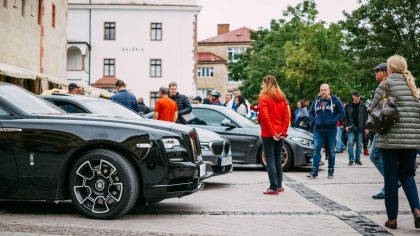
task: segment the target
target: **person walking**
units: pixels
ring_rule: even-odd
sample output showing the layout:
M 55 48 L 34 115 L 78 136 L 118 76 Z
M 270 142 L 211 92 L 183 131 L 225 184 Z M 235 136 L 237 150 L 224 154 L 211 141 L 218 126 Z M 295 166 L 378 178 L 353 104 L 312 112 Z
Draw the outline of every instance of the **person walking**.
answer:
M 242 95 L 240 95 L 235 98 L 235 102 L 237 107 L 237 113 L 242 114 L 240 115 L 246 116 L 248 113 L 249 108 L 248 107 L 246 104 L 245 99 Z
M 345 109 L 345 115 L 344 128 L 347 133 L 348 141 L 348 155 L 349 161 L 348 165 L 351 166 L 355 163 L 358 165 L 362 165 L 361 158 L 363 140 L 363 136 L 368 134 L 368 131 L 365 127 L 368 118 L 367 109 L 365 105 L 361 101 L 361 95 L 359 91 L 354 91 L 352 94 L 352 101 L 348 103 Z M 354 153 L 354 146 L 356 143 L 356 153 Z
M 326 152 L 328 152 L 328 178 L 334 178 L 335 154 L 335 145 L 337 129 L 336 126 L 337 122 L 344 118 L 344 111 L 341 100 L 336 97 L 331 95 L 329 84 L 322 84 L 320 87 L 320 95 L 316 98 L 312 104 L 309 114 L 311 122 L 314 126 L 313 136 L 314 142 L 314 149 L 312 167 L 311 172 L 306 176 L 310 178 L 314 178 L 318 176 L 318 171 L 321 158 L 321 151 L 324 144 L 325 144 Z
M 135 96 L 127 91 L 126 86 L 126 85 L 123 80 L 118 80 L 115 85 L 117 94 L 113 95 L 110 99 L 134 111 L 139 112 L 137 102 L 137 100 Z
M 382 154 L 379 148 L 376 147 L 376 143 L 377 135 L 375 134 L 371 143 L 370 158 L 371 161 L 383 177 L 384 177 L 384 168 L 383 163 Z M 388 76 L 387 71 L 387 65 L 386 63 L 382 63 L 373 68 L 375 72 L 375 77 L 376 81 L 380 83 L 386 80 Z M 376 194 L 371 197 L 374 199 L 384 199 L 385 197 L 385 186 L 384 186 L 379 193 Z
M 260 94 L 258 106 L 259 110 L 258 120 L 261 127 L 261 135 L 263 144 L 263 148 L 267 163 L 267 169 L 270 185 L 268 189 L 263 194 L 277 195 L 284 190 L 282 183 L 282 163 L 281 154 L 284 143 L 284 139 L 288 136 L 287 134 L 290 118 L 288 111 L 288 103 L 284 94 L 280 88 L 275 77 L 270 75 L 268 75 L 263 78 L 262 87 Z
M 169 96 L 172 100 L 176 102 L 178 109 L 178 117 L 176 121 L 176 123 L 185 124 L 189 121 L 194 118 L 192 114 L 192 108 L 189 100 L 187 96 L 180 94 L 177 90 L 177 83 L 175 82 L 170 82 L 168 88 L 169 86 Z
M 416 154 L 418 149 L 420 149 L 420 109 L 419 96 L 413 77 L 408 69 L 407 63 L 404 57 L 397 55 L 387 58 L 387 68 L 388 78 L 379 85 L 375 92 L 373 100 L 370 106 L 370 111 L 375 108 L 386 93 L 395 98 L 400 119 L 385 133 L 377 134 L 376 147 L 379 148 L 382 154 L 384 168 L 385 190 L 385 203 L 388 219 L 385 223 L 386 228 L 397 229 L 398 203 L 398 180 L 400 181 L 414 217 L 414 223 L 416 228 L 420 228 L 420 203 L 416 183 L 414 179 L 416 162 Z
M 159 94 L 160 98 L 156 102 L 154 112 L 153 119 L 171 122 L 176 122 L 178 117 L 178 108 L 176 103 L 171 99 L 168 96 L 169 92 L 167 87 L 161 87 L 159 90 Z

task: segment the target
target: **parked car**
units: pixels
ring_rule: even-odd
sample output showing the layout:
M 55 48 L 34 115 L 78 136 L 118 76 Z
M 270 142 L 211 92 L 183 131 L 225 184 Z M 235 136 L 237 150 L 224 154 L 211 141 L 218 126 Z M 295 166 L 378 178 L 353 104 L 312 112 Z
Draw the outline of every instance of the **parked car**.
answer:
M 185 126 L 169 122 L 150 120 L 145 120 L 142 116 L 127 108 L 115 102 L 110 100 L 77 95 L 55 94 L 56 95 L 40 96 L 43 98 L 66 111 L 70 113 L 88 113 L 98 115 L 102 117 L 111 117 L 128 120 L 136 120 L 139 125 L 168 130 L 175 132 L 178 130 L 183 130 Z M 230 142 L 219 135 L 213 132 L 204 129 L 196 128 L 200 143 L 202 153 L 202 157 L 206 164 L 206 175 L 200 177 L 203 179 L 213 176 L 231 173 L 233 172 L 232 157 L 230 147 Z
M 100 219 L 111 219 L 124 215 L 138 202 L 155 202 L 174 197 L 180 197 L 197 192 L 203 188 L 199 176 L 205 174 L 205 165 L 201 158 L 201 150 L 195 130 L 185 125 L 182 134 L 163 129 L 159 129 L 138 125 L 134 121 L 126 122 L 121 119 L 100 119 L 66 114 L 62 110 L 20 87 L 6 83 L 0 83 L 0 179 L 0 199 L 19 200 L 42 200 L 51 201 L 71 199 L 76 209 L 88 217 Z
M 262 140 L 260 136 L 260 127 L 256 122 L 241 115 L 231 109 L 222 106 L 206 105 L 192 105 L 195 118 L 189 122 L 190 126 L 209 130 L 217 133 L 230 141 L 231 145 L 233 160 L 234 163 L 252 164 L 261 164 L 265 166 L 265 160 L 262 145 Z M 313 145 L 313 138 L 311 133 L 297 128 L 289 127 L 288 136 L 285 140 L 282 153 L 283 170 L 287 171 L 296 166 L 310 166 L 312 162 Z M 150 117 L 150 113 L 144 117 Z

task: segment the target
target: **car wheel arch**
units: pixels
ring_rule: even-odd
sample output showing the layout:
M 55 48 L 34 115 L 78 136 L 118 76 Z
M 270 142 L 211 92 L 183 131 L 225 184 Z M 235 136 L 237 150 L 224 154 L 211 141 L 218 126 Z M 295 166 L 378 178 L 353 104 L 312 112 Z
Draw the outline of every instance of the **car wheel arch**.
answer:
M 100 143 L 96 142 L 94 143 L 90 143 L 79 148 L 74 152 L 71 155 L 68 159 L 63 169 L 64 170 L 60 182 L 60 189 L 62 192 L 65 199 L 69 198 L 70 194 L 68 191 L 68 184 L 72 168 L 79 159 L 86 153 L 93 150 L 99 149 L 103 149 L 112 151 L 117 153 L 125 157 L 133 167 L 136 172 L 139 179 L 140 189 L 139 196 L 139 200 L 142 200 L 144 197 L 143 189 L 144 185 L 142 173 L 140 168 L 137 164 L 133 155 L 127 150 L 122 147 L 116 143 L 109 142 L 105 143 Z
M 291 169 L 295 166 L 295 160 L 293 150 L 287 142 L 285 141 L 283 145 L 287 147 L 288 154 L 289 156 L 289 160 L 291 157 L 292 161 L 291 166 L 288 168 Z M 262 156 L 263 148 L 262 143 L 261 143 L 257 153 L 256 162 L 257 164 L 261 164 L 265 169 L 264 163 L 263 165 L 261 154 Z

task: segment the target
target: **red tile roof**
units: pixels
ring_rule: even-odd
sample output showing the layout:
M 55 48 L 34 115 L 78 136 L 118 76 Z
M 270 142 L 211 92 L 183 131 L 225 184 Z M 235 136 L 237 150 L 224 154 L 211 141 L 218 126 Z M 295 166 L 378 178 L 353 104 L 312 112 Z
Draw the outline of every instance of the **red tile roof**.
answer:
M 226 60 L 212 53 L 208 52 L 199 52 L 198 55 L 198 62 L 201 63 L 226 63 Z
M 251 43 L 250 34 L 251 29 L 244 27 L 242 27 L 242 28 L 231 31 L 217 36 L 200 41 L 199 40 L 199 44 L 202 43 L 204 44 L 209 43 Z
M 102 78 L 96 81 L 93 85 L 94 87 L 99 88 L 111 88 L 115 87 L 115 85 L 118 79 L 115 77 L 102 77 Z

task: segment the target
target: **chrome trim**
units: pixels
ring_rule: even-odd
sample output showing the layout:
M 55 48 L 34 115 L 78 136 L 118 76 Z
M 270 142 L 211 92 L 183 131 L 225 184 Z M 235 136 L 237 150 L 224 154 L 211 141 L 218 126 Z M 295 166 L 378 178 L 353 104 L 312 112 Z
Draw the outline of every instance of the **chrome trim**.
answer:
M 22 132 L 22 129 L 16 128 L 3 128 L 2 131 L 5 132 Z
M 135 145 L 139 148 L 151 148 L 151 144 L 147 143 L 139 143 Z
M 193 184 L 193 182 L 190 182 L 186 183 L 175 184 L 167 185 L 155 185 L 152 187 L 168 187 L 175 186 L 186 185 Z

